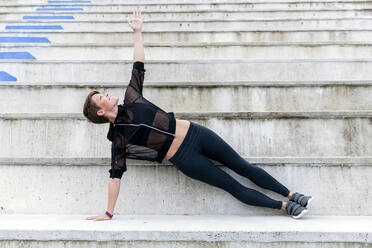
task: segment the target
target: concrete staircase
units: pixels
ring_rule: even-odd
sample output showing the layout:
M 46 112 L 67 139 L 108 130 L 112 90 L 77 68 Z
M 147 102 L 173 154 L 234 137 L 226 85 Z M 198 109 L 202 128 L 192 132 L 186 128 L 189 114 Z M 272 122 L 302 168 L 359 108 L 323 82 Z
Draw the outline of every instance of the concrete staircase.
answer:
M 323 0 L 303 1 L 175 0 L 138 1 L 130 0 L 53 1 L 43 0 L 0 0 L 0 247 L 176 247 L 372 247 L 372 48 L 372 1 L 343 1 Z M 127 159 L 128 170 L 123 176 L 113 220 L 96 222 L 85 220 L 87 216 L 103 214 L 107 206 L 107 187 L 110 164 L 110 142 L 105 138 L 109 126 L 89 124 L 81 113 L 86 95 L 93 89 L 110 92 L 122 102 L 133 62 L 133 34 L 125 19 L 137 5 L 145 15 L 143 31 L 146 71 L 143 95 L 162 109 L 175 112 L 176 118 L 191 120 L 213 129 L 250 162 L 263 168 L 291 190 L 315 196 L 308 215 L 296 221 L 281 211 L 245 205 L 225 191 L 187 177 L 166 160 L 163 164 Z M 223 165 L 218 165 L 245 185 L 278 200 L 289 200 L 274 192 L 261 188 Z

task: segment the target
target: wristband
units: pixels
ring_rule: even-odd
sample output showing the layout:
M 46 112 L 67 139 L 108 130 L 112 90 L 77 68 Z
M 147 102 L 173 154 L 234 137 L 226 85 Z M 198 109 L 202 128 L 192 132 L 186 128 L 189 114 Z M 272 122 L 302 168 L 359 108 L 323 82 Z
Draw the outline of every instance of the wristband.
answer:
M 113 214 L 112 216 L 107 210 L 105 214 L 111 218 L 112 218 Z

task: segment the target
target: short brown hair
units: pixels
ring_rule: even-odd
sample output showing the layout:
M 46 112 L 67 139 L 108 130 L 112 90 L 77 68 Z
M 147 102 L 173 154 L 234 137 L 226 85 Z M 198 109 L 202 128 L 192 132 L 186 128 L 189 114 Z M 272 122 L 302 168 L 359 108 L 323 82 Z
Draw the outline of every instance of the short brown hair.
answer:
M 97 115 L 97 111 L 100 109 L 92 99 L 92 96 L 100 92 L 95 90 L 93 91 L 91 91 L 86 98 L 83 109 L 83 113 L 86 118 L 91 122 L 95 123 L 96 124 L 108 123 L 109 121 L 106 117 Z

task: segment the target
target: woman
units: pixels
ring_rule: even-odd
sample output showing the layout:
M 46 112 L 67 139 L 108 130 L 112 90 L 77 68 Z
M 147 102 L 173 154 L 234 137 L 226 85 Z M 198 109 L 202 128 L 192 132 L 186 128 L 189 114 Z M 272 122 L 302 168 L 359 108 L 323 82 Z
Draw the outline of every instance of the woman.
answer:
M 166 112 L 146 99 L 142 94 L 145 69 L 144 68 L 144 51 L 141 33 L 143 18 L 140 10 L 136 9 L 133 13 L 134 17 L 131 22 L 127 21 L 134 32 L 134 61 L 131 80 L 125 92 L 124 104 L 118 105 L 118 98 L 95 91 L 90 92 L 85 101 L 83 112 L 89 121 L 96 123 L 110 123 L 110 128 L 107 137 L 112 143 L 112 159 L 110 172 L 108 209 L 104 215 L 88 217 L 89 220 L 102 220 L 111 219 L 119 191 L 121 177 L 126 170 L 126 158 L 130 158 L 161 162 L 166 158 L 187 176 L 225 190 L 239 200 L 249 205 L 283 210 L 290 216 L 297 219 L 301 217 L 308 211 L 306 207 L 313 198 L 296 192 L 291 192 L 283 185 L 261 168 L 251 164 L 243 158 L 215 132 L 208 128 L 197 123 L 175 118 L 173 112 Z M 257 185 L 275 192 L 290 199 L 285 202 L 275 200 L 253 189 L 245 187 L 223 170 L 216 166 L 210 159 L 216 160 L 237 173 L 249 179 Z

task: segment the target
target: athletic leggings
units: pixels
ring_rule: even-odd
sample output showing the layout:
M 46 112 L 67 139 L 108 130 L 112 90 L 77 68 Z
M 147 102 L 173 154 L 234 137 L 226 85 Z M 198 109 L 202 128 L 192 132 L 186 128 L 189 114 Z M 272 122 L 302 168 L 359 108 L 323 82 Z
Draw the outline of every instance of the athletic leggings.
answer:
M 249 205 L 272 208 L 275 209 L 281 209 L 282 205 L 282 201 L 275 200 L 262 193 L 250 188 L 244 186 L 210 160 L 208 158 L 215 160 L 226 166 L 240 175 L 247 178 L 260 187 L 274 191 L 283 196 L 287 197 L 290 191 L 275 179 L 263 169 L 257 166 L 251 164 L 239 155 L 234 149 L 212 130 L 206 127 L 190 121 L 190 126 L 185 138 L 176 153 L 168 160 L 186 175 L 192 178 L 220 188 L 228 192 L 240 201 Z

